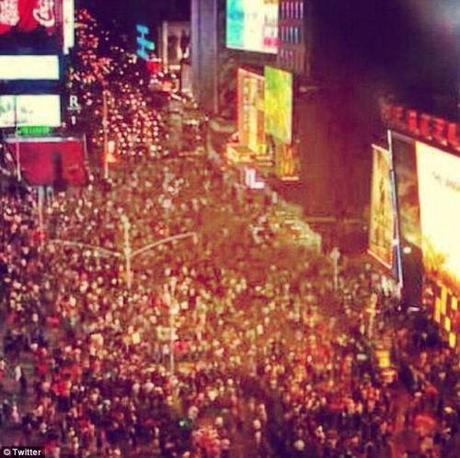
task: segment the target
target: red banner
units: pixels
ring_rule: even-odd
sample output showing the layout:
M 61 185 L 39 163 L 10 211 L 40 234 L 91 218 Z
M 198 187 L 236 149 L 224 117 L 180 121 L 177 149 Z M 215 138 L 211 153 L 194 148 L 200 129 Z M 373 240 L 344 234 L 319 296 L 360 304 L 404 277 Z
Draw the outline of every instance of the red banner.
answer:
M 57 24 L 57 11 L 58 5 L 61 0 L 0 0 L 0 35 L 10 32 L 13 28 L 23 33 L 31 32 L 41 27 L 45 28 L 48 34 L 54 34 Z
M 21 168 L 22 173 L 27 182 L 32 185 L 52 185 L 58 183 L 62 183 L 73 186 L 82 186 L 86 184 L 87 180 L 87 175 L 84 160 L 84 146 L 82 141 L 78 139 L 65 139 L 55 141 L 20 141 L 17 143 L 11 143 L 11 147 Z

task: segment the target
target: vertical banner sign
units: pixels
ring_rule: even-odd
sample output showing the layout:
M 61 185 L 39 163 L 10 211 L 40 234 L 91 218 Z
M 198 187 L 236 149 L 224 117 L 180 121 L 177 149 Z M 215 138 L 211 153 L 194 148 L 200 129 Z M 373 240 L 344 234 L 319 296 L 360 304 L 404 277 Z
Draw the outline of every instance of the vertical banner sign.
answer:
M 391 181 L 391 161 L 389 151 L 380 147 L 373 145 L 373 169 L 371 195 L 371 204 L 369 234 L 369 252 L 383 264 L 391 270 L 393 263 L 394 216 Z
M 238 121 L 239 143 L 247 147 L 257 155 L 264 154 L 265 148 L 264 104 L 264 78 L 257 74 L 242 69 L 238 69 Z
M 73 48 L 75 44 L 75 9 L 74 0 L 64 0 L 62 7 L 63 27 L 63 50 L 64 54 L 68 54 L 71 48 Z
M 292 73 L 267 66 L 265 68 L 265 131 L 281 142 L 287 144 L 291 144 L 292 140 L 293 97 L 293 77 Z
M 150 56 L 149 54 L 155 50 L 155 43 L 147 38 L 150 31 L 149 27 L 141 24 L 136 25 L 136 29 L 139 35 L 137 37 L 137 44 L 138 46 L 136 54 L 142 59 L 146 61 L 150 61 Z
M 292 145 L 288 145 L 281 143 L 276 143 L 275 152 L 275 162 L 276 174 L 282 181 L 299 181 L 300 179 L 301 166 L 300 161 L 299 146 L 294 141 Z

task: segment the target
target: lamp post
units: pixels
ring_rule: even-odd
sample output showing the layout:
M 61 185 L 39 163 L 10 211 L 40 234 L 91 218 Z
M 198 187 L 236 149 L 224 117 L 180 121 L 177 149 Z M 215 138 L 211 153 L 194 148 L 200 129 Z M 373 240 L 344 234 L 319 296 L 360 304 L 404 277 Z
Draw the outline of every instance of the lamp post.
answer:
M 123 227 L 124 235 L 124 251 L 126 274 L 126 280 L 128 289 L 130 290 L 132 286 L 132 276 L 131 259 L 132 253 L 130 239 L 130 231 L 131 225 L 127 216 L 124 213 L 121 218 Z
M 104 173 L 104 178 L 106 181 L 109 177 L 108 153 L 108 118 L 107 95 L 107 89 L 104 88 L 102 92 L 103 102 L 103 118 L 102 122 L 103 126 L 103 151 L 104 159 L 103 157 Z
M 179 234 L 164 238 L 143 247 L 132 252 L 130 232 L 131 225 L 127 216 L 122 214 L 121 221 L 123 226 L 124 238 L 124 243 L 123 250 L 121 252 L 83 243 L 58 239 L 48 241 L 48 243 L 78 248 L 89 249 L 105 256 L 113 256 L 119 258 L 124 258 L 126 273 L 126 284 L 129 291 L 132 287 L 133 278 L 132 265 L 132 259 L 146 253 L 154 248 L 164 244 L 192 237 L 195 242 L 197 240 L 197 236 L 196 232 L 190 232 Z

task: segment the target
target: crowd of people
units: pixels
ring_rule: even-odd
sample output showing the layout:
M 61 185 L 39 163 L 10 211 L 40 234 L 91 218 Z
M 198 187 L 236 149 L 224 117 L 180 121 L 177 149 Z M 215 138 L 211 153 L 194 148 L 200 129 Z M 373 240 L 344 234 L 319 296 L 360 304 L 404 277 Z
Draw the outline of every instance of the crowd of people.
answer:
M 103 91 L 110 92 L 108 123 L 116 138 L 119 166 L 112 167 L 107 181 L 91 170 L 87 187 L 55 195 L 47 204 L 43 230 L 39 227 L 33 192 L 20 196 L 9 192 L 1 196 L 0 289 L 3 347 L 0 358 L 0 446 L 35 445 L 44 447 L 47 457 L 315 457 L 456 456 L 459 412 L 454 400 L 459 360 L 440 343 L 429 343 L 411 323 L 397 319 L 403 314 L 397 297 L 381 287 L 381 275 L 364 262 L 342 262 L 338 290 L 333 283 L 331 261 L 325 256 L 284 242 L 270 225 L 267 216 L 277 203 L 264 194 L 242 190 L 229 170 L 206 157 L 179 158 L 168 156 L 166 114 L 149 102 L 148 83 L 131 83 L 143 74 L 122 47 L 106 44 L 104 57 L 99 57 L 100 41 L 109 40 L 108 34 L 97 35 L 97 26 L 87 12 L 79 12 L 80 61 L 71 75 L 73 88 L 79 88 L 84 105 L 82 116 L 96 156 L 102 141 Z M 390 337 L 392 355 L 401 375 L 395 380 L 385 380 L 374 357 L 373 345 Z M 378 297 L 378 313 L 373 333 L 366 312 L 372 297 Z M 263 237 L 254 237 L 252 226 L 262 228 Z

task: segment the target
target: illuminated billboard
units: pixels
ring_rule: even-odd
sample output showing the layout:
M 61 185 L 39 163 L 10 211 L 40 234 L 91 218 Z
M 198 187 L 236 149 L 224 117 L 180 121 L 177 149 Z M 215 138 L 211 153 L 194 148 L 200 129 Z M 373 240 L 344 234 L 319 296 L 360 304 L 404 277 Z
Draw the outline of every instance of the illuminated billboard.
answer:
M 392 269 L 393 259 L 393 245 L 395 221 L 393 203 L 391 177 L 391 160 L 389 151 L 374 145 L 373 148 L 373 165 L 369 233 L 369 252 L 387 267 Z
M 44 126 L 57 127 L 61 125 L 61 116 L 60 95 L 4 95 L 0 96 L 0 128 L 27 126 Z
M 58 56 L 52 55 L 4 55 L 0 57 L 0 80 L 59 80 L 60 75 L 59 66 L 59 61 Z
M 238 123 L 239 143 L 246 146 L 256 154 L 264 154 L 265 148 L 264 103 L 264 77 L 240 68 L 238 71 Z
M 34 185 L 61 185 L 65 184 L 75 186 L 84 186 L 87 182 L 87 174 L 85 164 L 85 147 L 82 138 L 66 137 L 55 137 L 23 138 L 9 137 L 6 141 L 20 166 L 23 175 L 29 184 Z
M 226 44 L 228 48 L 249 51 L 268 53 L 276 54 L 278 49 L 278 18 L 279 0 L 227 0 L 226 33 Z
M 459 238 L 460 216 L 460 158 L 423 143 L 417 142 L 416 146 L 421 218 L 423 260 L 426 271 L 430 278 L 460 294 L 460 247 Z
M 265 74 L 265 132 L 283 143 L 288 144 L 292 143 L 292 128 L 293 106 L 293 77 L 292 73 L 266 66 L 264 76 Z
M 421 248 L 420 208 L 418 187 L 417 170 L 417 159 L 414 139 L 394 133 L 392 133 L 391 140 L 393 158 L 399 211 L 401 237 L 404 242 L 413 245 L 418 248 Z
M 58 36 L 61 29 L 62 17 L 62 0 L 0 0 L 0 52 L 7 52 L 18 48 L 39 50 L 41 49 L 58 48 L 60 41 Z
M 270 148 L 270 156 L 275 158 L 275 172 L 277 177 L 283 181 L 287 181 L 292 182 L 300 180 L 301 166 L 299 147 L 298 143 L 294 143 L 290 145 L 278 142 L 273 138 L 269 138 Z

